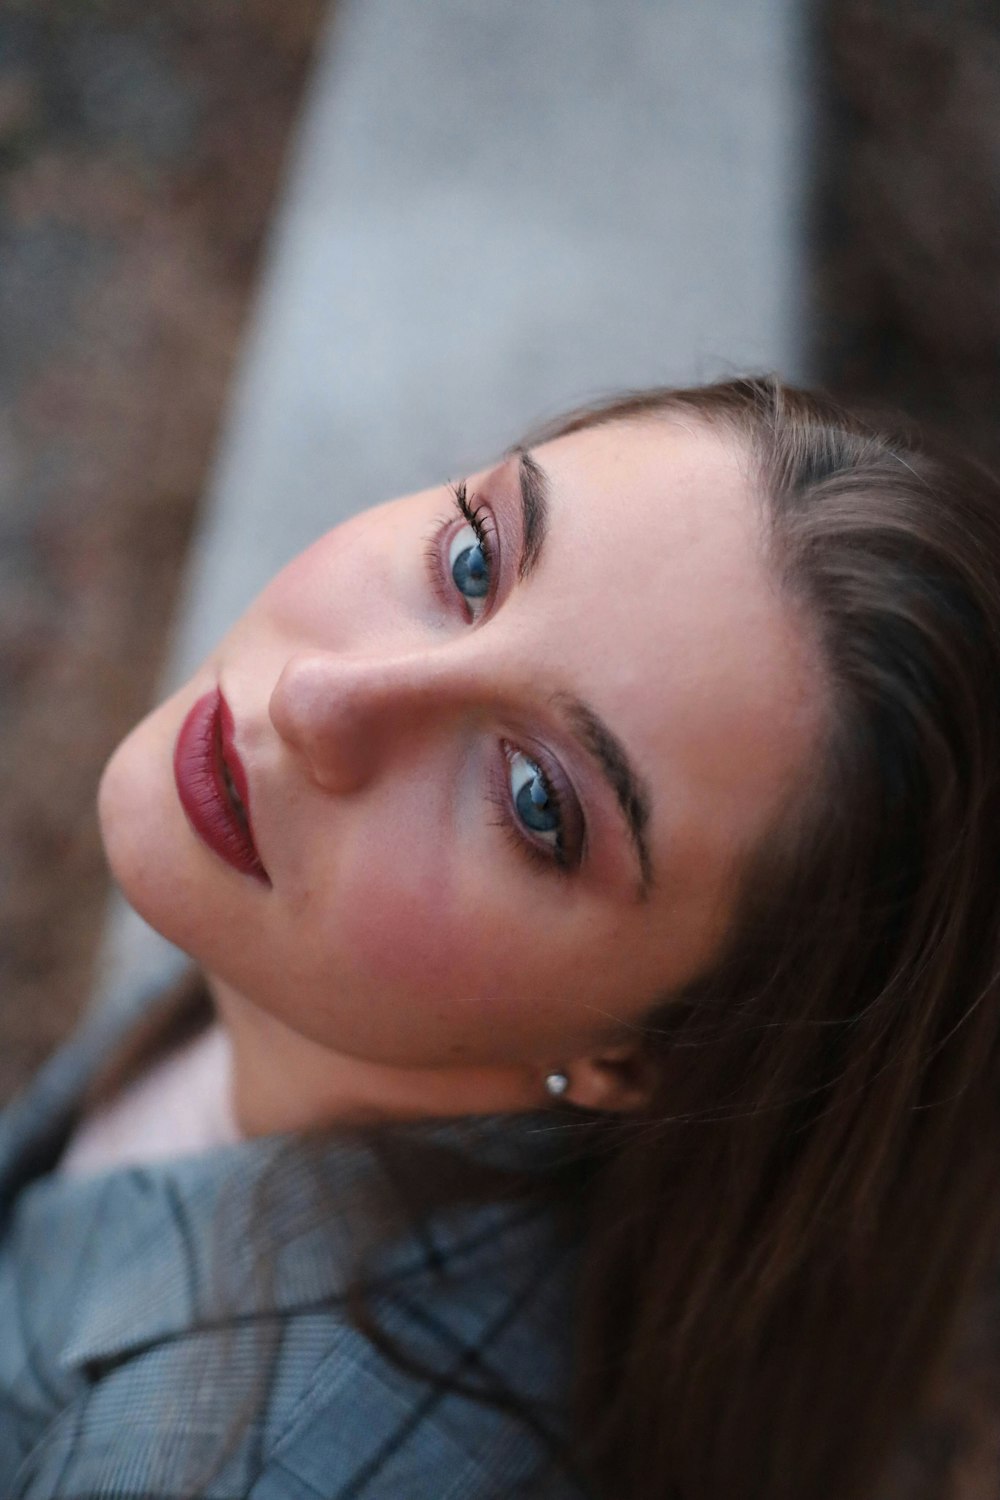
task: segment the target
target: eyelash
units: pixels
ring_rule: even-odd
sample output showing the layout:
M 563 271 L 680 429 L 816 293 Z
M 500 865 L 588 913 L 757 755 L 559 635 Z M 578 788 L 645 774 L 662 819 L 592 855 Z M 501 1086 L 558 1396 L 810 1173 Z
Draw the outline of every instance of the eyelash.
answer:
M 492 568 L 495 564 L 494 547 L 483 518 L 484 512 L 483 507 L 469 502 L 466 481 L 461 481 L 448 487 L 458 510 L 473 530 L 488 564 Z
M 465 480 L 449 485 L 455 511 L 437 519 L 425 548 L 426 560 L 437 591 L 444 600 L 456 590 L 445 566 L 442 543 L 444 533 L 454 526 L 455 512 L 472 528 L 493 578 L 497 564 L 496 551 L 482 507 L 469 498 Z M 508 760 L 503 754 L 503 782 L 494 774 L 490 776 L 487 796 L 499 815 L 490 821 L 499 828 L 513 848 L 536 869 L 565 876 L 571 873 L 571 867 L 558 843 L 543 847 L 522 830 L 512 808 L 508 777 Z M 542 769 L 547 788 L 559 814 L 561 826 L 565 821 L 565 808 L 556 786 Z

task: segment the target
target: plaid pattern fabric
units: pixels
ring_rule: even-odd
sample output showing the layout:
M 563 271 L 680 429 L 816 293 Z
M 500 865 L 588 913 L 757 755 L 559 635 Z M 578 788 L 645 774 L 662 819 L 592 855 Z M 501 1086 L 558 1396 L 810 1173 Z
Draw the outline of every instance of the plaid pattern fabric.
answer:
M 520 1495 L 575 1500 L 582 1494 L 560 1458 L 574 1256 L 543 1209 L 521 1201 L 451 1208 L 377 1249 L 365 1284 L 378 1338 L 361 1333 L 347 1303 L 364 1224 L 356 1210 L 386 1166 L 371 1144 L 343 1140 L 300 1152 L 293 1138 L 269 1137 L 188 1157 L 76 1179 L 52 1173 L 86 1082 L 131 1017 L 99 1016 L 42 1071 L 32 1088 L 0 1118 L 0 1495 L 6 1500 L 181 1500 L 499 1500 Z M 555 1133 L 544 1115 L 418 1128 L 436 1147 L 472 1155 L 475 1161 L 545 1170 Z M 513 1398 L 506 1411 L 473 1398 L 499 1385 Z M 345 1212 L 319 1218 L 332 1198 Z M 403 1362 L 381 1347 L 385 1339 L 406 1355 Z

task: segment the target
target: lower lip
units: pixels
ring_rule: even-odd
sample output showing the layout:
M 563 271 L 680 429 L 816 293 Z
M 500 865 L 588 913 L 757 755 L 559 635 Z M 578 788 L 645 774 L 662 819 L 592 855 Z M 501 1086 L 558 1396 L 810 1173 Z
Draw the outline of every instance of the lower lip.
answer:
M 270 886 L 270 881 L 253 842 L 246 774 L 233 744 L 233 720 L 229 707 L 218 688 L 200 698 L 188 713 L 180 729 L 174 750 L 174 771 L 179 800 L 194 831 L 210 849 L 233 868 Z M 245 811 L 242 816 L 234 805 L 227 787 L 227 770 Z

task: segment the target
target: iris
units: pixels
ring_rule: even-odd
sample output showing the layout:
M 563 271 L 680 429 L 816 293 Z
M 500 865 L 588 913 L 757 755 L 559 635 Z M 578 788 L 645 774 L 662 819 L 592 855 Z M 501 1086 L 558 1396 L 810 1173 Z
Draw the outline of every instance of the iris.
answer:
M 460 593 L 469 598 L 484 598 L 489 590 L 489 566 L 480 542 L 476 540 L 466 545 L 456 552 L 454 546 L 451 564 L 452 577 Z M 464 540 L 464 531 L 458 540 Z
M 527 827 L 540 834 L 557 834 L 560 826 L 559 808 L 539 767 L 518 751 L 512 758 L 511 765 L 512 790 L 518 815 Z

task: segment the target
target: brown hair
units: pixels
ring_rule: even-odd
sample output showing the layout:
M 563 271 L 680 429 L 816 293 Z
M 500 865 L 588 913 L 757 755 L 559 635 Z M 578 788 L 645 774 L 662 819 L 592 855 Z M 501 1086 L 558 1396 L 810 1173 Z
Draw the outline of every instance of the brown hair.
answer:
M 664 1000 L 643 1027 L 658 1083 L 644 1115 L 580 1127 L 596 1159 L 576 1200 L 585 1215 L 575 1357 L 575 1432 L 566 1467 L 586 1473 L 602 1500 L 859 1500 L 873 1485 L 950 1345 L 958 1314 L 1000 1232 L 998 996 L 1000 817 L 1000 487 L 970 461 L 933 455 L 911 434 L 873 427 L 824 398 L 764 378 L 628 396 L 549 426 L 540 439 L 611 421 L 698 420 L 741 446 L 763 505 L 765 554 L 788 598 L 807 613 L 819 645 L 828 713 L 825 741 L 778 823 L 742 870 L 741 895 L 724 950 L 708 974 Z M 411 1215 L 433 1210 L 434 1171 L 412 1174 Z M 525 1403 L 502 1389 L 487 1397 L 516 1412 Z
M 806 609 L 819 639 L 832 714 L 806 789 L 744 869 L 737 915 L 713 972 L 663 1002 L 644 1032 L 659 1080 L 648 1112 L 609 1130 L 586 1239 L 576 1358 L 578 1434 L 599 1493 L 615 1500 L 844 1499 L 866 1495 L 948 1347 L 962 1302 L 997 1239 L 998 1215 L 1000 840 L 1000 488 L 970 461 L 933 456 L 910 434 L 876 430 L 826 399 L 765 378 L 627 397 L 550 427 L 548 437 L 604 422 L 696 417 L 741 445 L 765 503 L 766 554 L 788 597 Z

